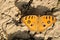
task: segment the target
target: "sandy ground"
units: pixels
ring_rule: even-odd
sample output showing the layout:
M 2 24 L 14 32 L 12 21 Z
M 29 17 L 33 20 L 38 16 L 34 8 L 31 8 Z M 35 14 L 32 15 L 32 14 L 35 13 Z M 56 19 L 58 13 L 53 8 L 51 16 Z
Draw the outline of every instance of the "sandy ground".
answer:
M 15 24 L 16 22 L 14 20 L 17 20 L 18 22 L 19 18 L 21 18 L 21 15 L 18 16 L 16 16 L 18 13 L 22 14 L 20 10 L 22 8 L 21 5 L 27 3 L 29 0 L 19 0 L 16 2 L 16 0 L 0 0 L 0 40 L 16 40 L 16 39 L 14 39 L 14 37 L 23 38 L 18 40 L 32 40 L 32 39 L 30 39 L 30 35 L 27 32 L 24 32 L 24 30 L 28 30 L 28 28 L 25 25 L 23 25 L 24 27 L 21 27 L 21 26 L 16 26 L 16 24 Z M 51 10 L 52 8 L 56 8 L 53 11 L 55 11 L 56 12 L 50 13 L 54 15 L 58 15 L 56 17 L 57 18 L 57 22 L 56 22 L 54 27 L 53 30 L 49 30 L 46 32 L 46 35 L 44 35 L 44 33 L 43 34 L 36 34 L 35 36 L 37 36 L 38 38 L 35 37 L 33 37 L 34 39 L 33 40 L 40 40 L 41 39 L 41 40 L 43 39 L 45 40 L 48 39 L 48 37 L 52 37 L 53 38 L 52 40 L 60 40 L 60 1 L 57 0 L 33 0 L 33 3 L 31 4 L 31 6 L 38 9 L 35 9 L 37 13 L 36 14 L 40 14 L 41 13 L 42 14 L 42 13 L 45 14 L 44 12 L 48 10 Z M 42 37 L 42 38 L 39 38 L 38 36 Z M 43 37 L 45 37 L 43 38 Z M 48 13 L 49 14 L 49 13 Z M 51 39 L 51 38 L 50 39 Z

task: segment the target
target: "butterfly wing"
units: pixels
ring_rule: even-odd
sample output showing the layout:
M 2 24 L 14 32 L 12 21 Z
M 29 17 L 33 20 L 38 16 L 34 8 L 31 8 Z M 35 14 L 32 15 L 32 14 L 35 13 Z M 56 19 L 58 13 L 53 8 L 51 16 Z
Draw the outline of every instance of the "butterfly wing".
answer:
M 52 16 L 47 15 L 39 17 L 38 15 L 38 17 L 35 15 L 29 15 L 24 17 L 23 17 L 21 21 L 24 23 L 25 23 L 25 24 L 29 29 L 31 31 L 42 32 L 48 28 L 49 27 L 56 22 L 56 18 Z
M 39 17 L 40 22 L 39 23 L 38 31 L 41 32 L 42 32 L 49 27 L 56 22 L 56 18 L 52 16 L 46 15 L 44 16 Z
M 29 29 L 31 31 L 36 31 L 37 30 L 36 25 L 37 27 L 37 21 L 36 23 L 37 19 L 37 16 L 35 15 L 29 15 L 24 17 L 23 17 L 21 21 L 24 23 L 25 23 L 25 24 Z

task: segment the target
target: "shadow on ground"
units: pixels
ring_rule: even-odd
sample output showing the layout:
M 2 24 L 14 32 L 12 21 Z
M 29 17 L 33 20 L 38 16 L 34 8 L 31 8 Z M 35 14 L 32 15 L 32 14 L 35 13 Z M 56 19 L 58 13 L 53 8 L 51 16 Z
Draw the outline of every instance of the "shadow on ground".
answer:
M 44 40 L 44 37 L 38 37 L 40 38 L 34 37 L 34 36 L 29 34 L 28 32 L 24 31 L 25 32 L 18 31 L 14 33 L 9 35 L 8 40 Z

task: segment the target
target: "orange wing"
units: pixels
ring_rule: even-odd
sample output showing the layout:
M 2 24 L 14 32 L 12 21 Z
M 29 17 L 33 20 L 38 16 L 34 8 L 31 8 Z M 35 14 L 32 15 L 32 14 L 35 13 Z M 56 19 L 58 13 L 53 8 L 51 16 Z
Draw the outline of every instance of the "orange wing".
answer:
M 49 27 L 56 22 L 56 18 L 52 16 L 46 15 L 44 16 L 39 17 L 39 21 L 40 19 L 39 24 L 38 31 L 41 32 L 42 32 L 48 28 Z
M 22 18 L 22 22 L 26 24 L 26 25 L 29 29 L 31 31 L 36 31 L 37 30 L 36 25 L 37 27 L 37 21 L 38 17 L 35 15 L 28 15 L 30 16 L 26 16 Z

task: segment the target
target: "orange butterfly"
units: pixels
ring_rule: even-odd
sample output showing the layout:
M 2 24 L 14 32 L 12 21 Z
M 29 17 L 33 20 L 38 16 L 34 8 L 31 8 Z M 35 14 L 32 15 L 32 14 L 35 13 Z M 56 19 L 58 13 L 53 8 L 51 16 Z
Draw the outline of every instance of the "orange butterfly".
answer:
M 29 15 L 24 17 L 20 20 L 29 28 L 30 31 L 42 32 L 48 28 L 53 24 L 56 22 L 56 18 L 52 16 L 48 15 L 40 16 L 33 15 Z

